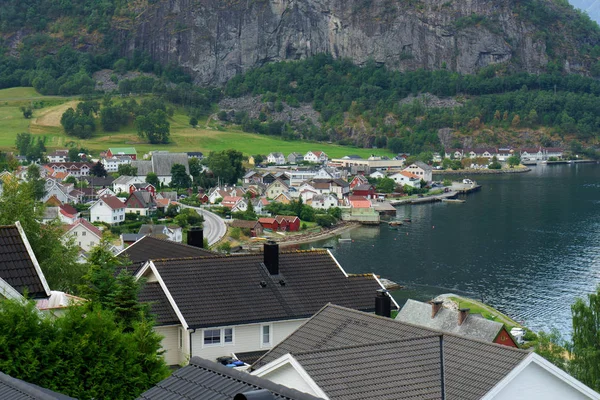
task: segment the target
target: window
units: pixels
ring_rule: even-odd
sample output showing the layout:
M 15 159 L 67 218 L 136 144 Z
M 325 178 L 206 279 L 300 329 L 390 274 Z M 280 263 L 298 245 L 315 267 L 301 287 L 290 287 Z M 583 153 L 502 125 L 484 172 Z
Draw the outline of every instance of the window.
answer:
M 271 344 L 271 325 L 262 325 L 261 328 L 261 345 L 264 346 L 270 346 Z
M 221 334 L 221 330 L 219 329 L 206 329 L 208 330 L 204 330 L 204 345 L 215 345 L 220 344 Z
M 183 347 L 183 330 L 180 326 L 179 331 L 179 349 L 182 349 Z
M 117 219 L 116 215 L 115 217 L 114 215 L 113 220 L 116 221 Z
M 74 232 L 74 236 L 77 237 L 78 236 L 77 232 Z
M 82 236 L 86 236 L 86 232 L 84 230 L 82 233 Z
M 233 328 L 225 328 L 224 331 L 224 343 L 233 343 Z

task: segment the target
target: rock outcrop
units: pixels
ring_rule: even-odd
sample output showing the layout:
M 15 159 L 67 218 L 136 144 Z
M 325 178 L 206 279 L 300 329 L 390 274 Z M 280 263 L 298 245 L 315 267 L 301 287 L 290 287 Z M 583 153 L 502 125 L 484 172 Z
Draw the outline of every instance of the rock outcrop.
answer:
M 120 31 L 124 54 L 131 54 L 136 50 L 144 51 L 164 64 L 176 63 L 192 74 L 197 84 L 222 84 L 236 74 L 269 62 L 300 59 L 320 53 L 329 53 L 336 57 L 347 57 L 359 65 L 372 60 L 398 70 L 446 68 L 464 73 L 473 73 L 490 64 L 507 63 L 527 72 L 536 73 L 542 70 L 548 61 L 545 42 L 537 36 L 535 27 L 521 19 L 515 11 L 516 0 L 157 0 L 138 3 L 138 9 L 132 9 L 136 17 L 117 26 Z

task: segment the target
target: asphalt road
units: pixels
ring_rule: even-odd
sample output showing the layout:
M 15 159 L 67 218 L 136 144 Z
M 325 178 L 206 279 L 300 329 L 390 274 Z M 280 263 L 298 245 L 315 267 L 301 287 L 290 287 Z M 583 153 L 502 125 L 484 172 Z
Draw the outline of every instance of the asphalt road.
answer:
M 199 214 L 203 216 L 204 220 L 203 226 L 204 232 L 204 237 L 208 240 L 208 244 L 212 245 L 220 240 L 226 233 L 227 229 L 223 219 L 217 215 L 207 210 L 182 204 L 182 207 L 187 208 L 192 208 L 196 210 Z

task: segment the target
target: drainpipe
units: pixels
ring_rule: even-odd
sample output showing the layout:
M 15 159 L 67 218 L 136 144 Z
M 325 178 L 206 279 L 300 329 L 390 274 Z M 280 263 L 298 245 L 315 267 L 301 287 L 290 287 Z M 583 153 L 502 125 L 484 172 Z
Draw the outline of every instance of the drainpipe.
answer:
M 196 332 L 196 328 L 193 328 L 193 330 L 189 328 L 188 327 L 189 335 L 189 359 L 193 358 L 192 357 L 192 334 Z

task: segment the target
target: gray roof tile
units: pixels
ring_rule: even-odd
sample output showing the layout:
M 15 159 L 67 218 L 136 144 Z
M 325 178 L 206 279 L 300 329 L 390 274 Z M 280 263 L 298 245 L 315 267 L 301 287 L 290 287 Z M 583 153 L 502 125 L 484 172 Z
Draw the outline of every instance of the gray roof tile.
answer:
M 0 399 L 13 400 L 77 400 L 68 396 L 54 392 L 12 377 L 1 372 L 0 373 Z
M 185 400 L 232 400 L 236 394 L 264 389 L 269 391 L 275 399 L 298 400 L 318 400 L 318 398 L 255 376 L 229 368 L 219 364 L 196 357 L 192 357 L 189 365 L 176 371 L 172 375 L 141 395 L 138 399 L 145 400 L 166 400 L 170 399 Z
M 437 312 L 434 318 L 431 318 L 432 305 L 410 299 L 409 298 L 396 317 L 397 320 L 441 331 L 491 342 L 493 342 L 503 327 L 502 323 L 492 321 L 472 315 L 468 315 L 462 325 L 458 325 L 458 318 L 459 312 L 443 307 Z

